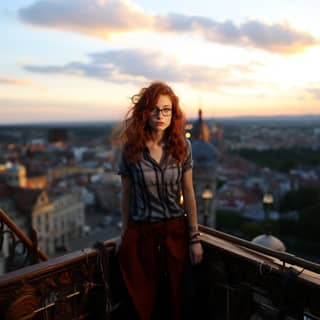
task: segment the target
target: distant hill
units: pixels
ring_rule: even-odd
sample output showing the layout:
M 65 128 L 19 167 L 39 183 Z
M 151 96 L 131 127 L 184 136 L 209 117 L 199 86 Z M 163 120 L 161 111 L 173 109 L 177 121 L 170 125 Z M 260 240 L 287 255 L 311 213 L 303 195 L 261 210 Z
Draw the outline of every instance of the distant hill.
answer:
M 67 141 L 72 142 L 90 142 L 97 138 L 110 137 L 113 128 L 116 123 L 114 122 L 74 122 L 70 123 L 66 122 L 53 122 L 51 123 L 18 124 L 12 125 L 0 125 L 0 143 L 28 143 L 35 139 L 43 139 L 46 141 L 49 139 L 53 132 L 63 132 Z
M 25 128 L 35 127 L 40 128 L 54 128 L 58 127 L 62 128 L 79 127 L 100 127 L 112 125 L 118 123 L 118 121 L 90 121 L 84 122 L 86 121 L 80 121 L 66 122 L 60 121 L 62 122 L 43 122 L 27 123 L 5 124 L 0 124 L 0 128 L 27 127 Z
M 209 123 L 218 122 L 222 124 L 229 125 L 250 125 L 259 124 L 263 123 L 263 125 L 276 125 L 295 126 L 320 125 L 320 115 L 314 115 L 306 114 L 304 115 L 290 115 L 268 116 L 250 116 L 222 117 L 210 118 L 204 117 L 204 120 Z M 54 128 L 58 127 L 62 128 L 87 127 L 97 127 L 112 126 L 116 124 L 121 122 L 121 120 L 116 121 L 92 121 L 84 122 L 86 121 L 60 122 L 52 122 L 30 123 L 6 124 L 0 124 L 0 128 L 15 128 L 19 127 L 32 128 Z M 193 122 L 197 120 L 197 118 L 188 118 L 188 121 Z
M 279 116 L 250 116 L 228 117 L 206 118 L 204 119 L 209 123 L 219 122 L 223 125 L 254 125 L 275 126 L 304 126 L 302 127 L 309 126 L 320 126 L 320 115 L 281 115 Z M 192 120 L 196 122 L 196 119 Z

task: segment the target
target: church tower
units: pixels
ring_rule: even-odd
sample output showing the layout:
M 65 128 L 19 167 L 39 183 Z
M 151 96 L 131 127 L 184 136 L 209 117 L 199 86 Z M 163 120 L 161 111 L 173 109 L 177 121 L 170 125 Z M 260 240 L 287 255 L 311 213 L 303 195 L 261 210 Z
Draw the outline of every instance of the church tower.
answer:
M 192 142 L 193 166 L 193 176 L 194 186 L 198 210 L 199 210 L 199 223 L 205 223 L 204 215 L 205 211 L 209 216 L 207 222 L 210 227 L 215 227 L 216 190 L 216 177 L 217 155 L 217 150 L 211 142 L 211 136 L 209 126 L 203 119 L 201 110 L 199 108 L 198 119 L 193 125 L 191 138 Z M 204 202 L 205 194 L 209 189 L 212 194 L 213 198 L 210 205 Z

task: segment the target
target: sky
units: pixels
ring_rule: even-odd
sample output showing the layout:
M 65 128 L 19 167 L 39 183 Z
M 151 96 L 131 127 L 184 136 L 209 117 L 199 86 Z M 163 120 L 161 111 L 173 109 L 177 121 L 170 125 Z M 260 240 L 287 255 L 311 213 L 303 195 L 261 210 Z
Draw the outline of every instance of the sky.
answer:
M 125 0 L 0 0 L 0 124 L 68 121 L 106 121 L 123 119 L 130 106 L 130 98 L 142 88 L 157 80 L 167 82 L 180 98 L 181 105 L 188 118 L 196 117 L 200 107 L 205 117 L 227 117 L 242 116 L 320 114 L 320 29 L 319 18 L 320 0 L 270 0 L 266 1 L 242 0 L 179 0 L 173 1 Z

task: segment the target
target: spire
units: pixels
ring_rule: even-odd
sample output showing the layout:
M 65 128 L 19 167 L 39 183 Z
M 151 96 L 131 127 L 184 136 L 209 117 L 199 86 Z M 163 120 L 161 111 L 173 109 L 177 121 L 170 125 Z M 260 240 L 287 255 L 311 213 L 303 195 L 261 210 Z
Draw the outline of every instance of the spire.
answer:
M 195 140 L 200 140 L 208 142 L 210 141 L 210 131 L 208 126 L 202 117 L 202 110 L 203 109 L 199 108 L 198 113 L 198 119 L 195 124 L 194 127 L 193 132 L 193 136 Z
M 202 121 L 202 111 L 200 107 L 198 113 L 198 118 L 200 124 Z

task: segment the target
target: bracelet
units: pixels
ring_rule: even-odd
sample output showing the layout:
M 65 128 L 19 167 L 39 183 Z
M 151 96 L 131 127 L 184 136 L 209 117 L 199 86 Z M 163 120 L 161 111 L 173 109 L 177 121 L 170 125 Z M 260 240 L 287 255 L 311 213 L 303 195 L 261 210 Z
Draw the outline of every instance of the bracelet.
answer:
M 197 232 L 193 234 L 189 239 L 190 240 L 191 240 L 200 236 L 202 234 L 199 232 Z
M 189 241 L 189 245 L 193 245 L 201 242 L 200 239 L 197 239 Z
M 198 225 L 189 225 L 188 229 L 189 229 L 190 232 L 194 232 L 198 231 Z

